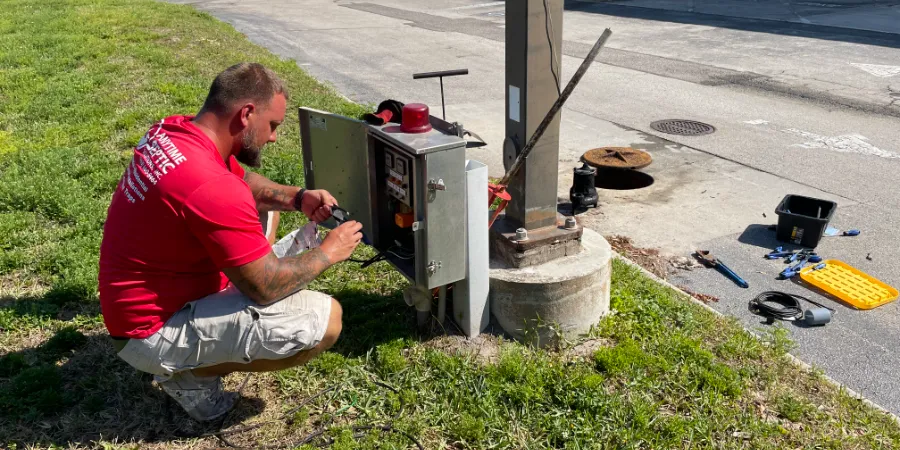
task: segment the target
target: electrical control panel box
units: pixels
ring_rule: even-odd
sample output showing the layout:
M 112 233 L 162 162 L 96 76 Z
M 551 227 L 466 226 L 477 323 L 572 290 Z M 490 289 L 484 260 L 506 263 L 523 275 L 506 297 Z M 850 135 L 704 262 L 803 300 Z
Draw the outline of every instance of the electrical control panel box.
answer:
M 435 117 L 429 117 L 434 129 L 423 133 L 404 133 L 396 123 L 377 126 L 343 116 L 301 107 L 299 111 L 306 189 L 327 189 L 351 215 L 350 219 L 361 222 L 366 240 L 414 284 L 427 290 L 459 281 L 465 277 L 466 251 L 466 183 L 465 140 L 448 131 L 451 125 Z
M 414 205 L 410 203 L 409 185 L 410 177 L 409 168 L 412 167 L 412 160 L 398 152 L 387 148 L 385 151 L 385 171 L 387 176 L 385 182 L 388 194 L 401 202 L 411 209 Z

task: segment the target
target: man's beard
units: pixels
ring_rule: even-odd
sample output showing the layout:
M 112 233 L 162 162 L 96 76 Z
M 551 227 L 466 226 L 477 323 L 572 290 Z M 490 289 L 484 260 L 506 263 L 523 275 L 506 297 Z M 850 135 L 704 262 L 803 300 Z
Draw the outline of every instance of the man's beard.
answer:
M 250 130 L 243 138 L 240 152 L 236 155 L 236 159 L 240 162 L 250 167 L 259 168 L 261 165 L 261 147 L 254 144 L 256 140 L 256 134 L 254 130 Z

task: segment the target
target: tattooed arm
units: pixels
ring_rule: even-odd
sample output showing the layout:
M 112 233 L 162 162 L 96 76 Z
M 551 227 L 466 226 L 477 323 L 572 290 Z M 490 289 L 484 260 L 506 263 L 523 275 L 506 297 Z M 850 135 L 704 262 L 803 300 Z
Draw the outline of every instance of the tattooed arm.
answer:
M 297 205 L 299 204 L 297 196 L 303 193 L 302 188 L 283 185 L 274 182 L 261 175 L 255 173 L 247 170 L 244 179 L 250 187 L 254 198 L 260 211 L 287 211 L 298 210 Z
M 257 260 L 238 267 L 224 269 L 224 273 L 239 290 L 260 305 L 265 305 L 273 303 L 303 289 L 323 272 L 333 265 L 348 259 L 362 238 L 360 222 L 348 221 L 330 232 L 320 247 L 292 257 L 278 258 L 272 252 Z
M 332 195 L 324 190 L 305 190 L 297 187 L 282 185 L 274 182 L 261 175 L 247 170 L 244 179 L 250 187 L 259 211 L 295 211 L 300 210 L 311 220 L 318 222 L 324 222 L 331 214 L 331 207 L 338 204 Z

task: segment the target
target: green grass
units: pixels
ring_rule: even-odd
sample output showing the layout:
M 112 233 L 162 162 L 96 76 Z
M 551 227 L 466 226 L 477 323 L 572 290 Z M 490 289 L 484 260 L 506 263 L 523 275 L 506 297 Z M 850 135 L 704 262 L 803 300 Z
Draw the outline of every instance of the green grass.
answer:
M 188 7 L 142 0 L 0 0 L 0 241 L 0 447 L 34 448 L 208 448 L 217 442 L 197 436 L 211 429 L 192 423 L 140 374 L 118 359 L 104 335 L 96 297 L 97 253 L 106 207 L 132 147 L 150 124 L 169 114 L 195 113 L 213 76 L 226 66 L 245 60 L 261 61 L 281 74 L 292 90 L 292 105 L 278 143 L 265 149 L 263 174 L 283 183 L 302 184 L 296 106 L 303 105 L 354 116 L 364 111 L 304 74 L 292 61 L 282 61 L 248 41 L 230 27 Z M 394 426 L 433 448 L 900 448 L 900 428 L 890 419 L 824 382 L 816 373 L 803 372 L 781 359 L 792 344 L 778 328 L 763 342 L 647 278 L 629 266 L 615 262 L 611 301 L 614 311 L 587 337 L 611 344 L 581 358 L 499 340 L 499 358 L 491 364 L 441 349 L 416 334 L 399 294 L 405 281 L 382 262 L 362 271 L 349 264 L 329 270 L 313 286 L 342 300 L 345 313 L 344 335 L 334 349 L 302 368 L 255 376 L 244 390 L 244 399 L 225 426 L 273 419 L 324 387 L 336 388 L 293 414 L 293 423 L 274 422 L 232 439 L 238 444 L 290 441 L 327 422 L 336 448 L 404 448 L 407 442 L 399 433 L 375 433 L 356 440 L 351 426 L 383 423 L 404 408 Z M 295 215 L 284 215 L 282 232 L 301 223 Z M 376 384 L 384 381 L 397 389 L 397 394 Z M 242 378 L 236 375 L 226 381 L 234 388 Z

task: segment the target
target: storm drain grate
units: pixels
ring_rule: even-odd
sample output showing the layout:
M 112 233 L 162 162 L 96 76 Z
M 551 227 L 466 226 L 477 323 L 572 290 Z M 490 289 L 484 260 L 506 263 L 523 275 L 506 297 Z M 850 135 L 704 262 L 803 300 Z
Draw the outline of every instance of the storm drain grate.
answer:
M 714 133 L 716 128 L 711 125 L 696 121 L 675 119 L 657 121 L 650 124 L 651 128 L 657 131 L 669 134 L 689 136 L 696 136 Z

